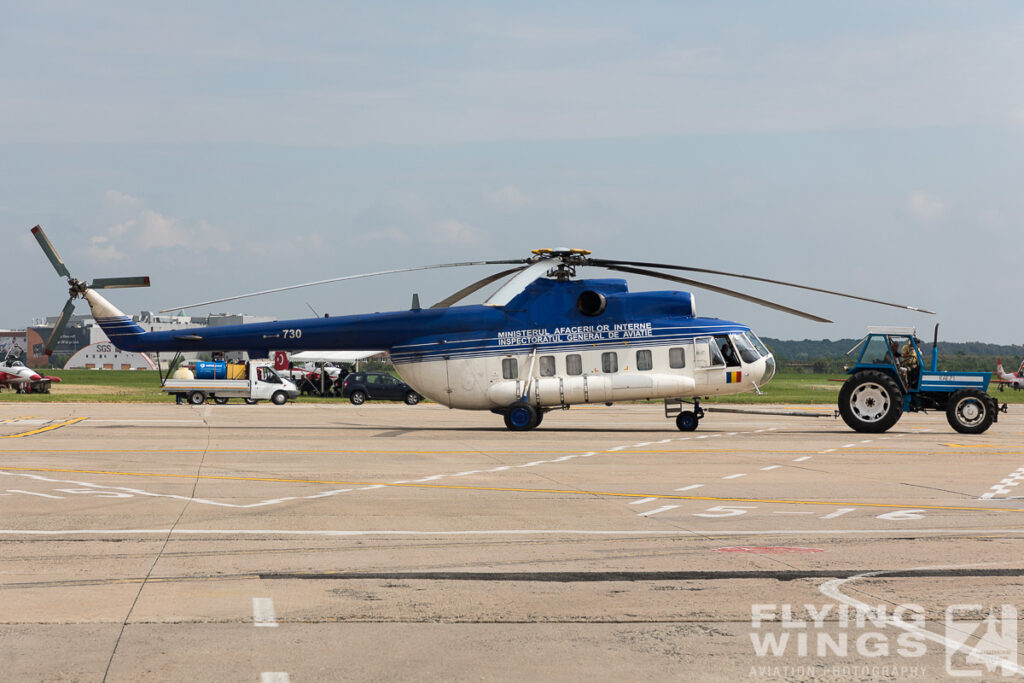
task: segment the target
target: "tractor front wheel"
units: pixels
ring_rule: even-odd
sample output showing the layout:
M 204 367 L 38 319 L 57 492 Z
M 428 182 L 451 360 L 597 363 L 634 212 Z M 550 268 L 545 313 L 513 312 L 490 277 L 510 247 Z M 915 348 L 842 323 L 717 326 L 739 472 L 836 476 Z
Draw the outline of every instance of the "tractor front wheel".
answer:
M 876 371 L 863 371 L 855 374 L 845 382 L 839 393 L 838 408 L 845 423 L 855 431 L 869 433 L 879 433 L 887 431 L 900 419 L 903 411 L 903 396 L 895 381 L 887 374 Z

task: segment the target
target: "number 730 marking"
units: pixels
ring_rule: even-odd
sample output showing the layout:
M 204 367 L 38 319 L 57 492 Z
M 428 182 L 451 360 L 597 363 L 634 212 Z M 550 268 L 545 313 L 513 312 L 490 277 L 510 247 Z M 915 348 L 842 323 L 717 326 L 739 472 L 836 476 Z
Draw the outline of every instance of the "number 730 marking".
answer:
M 283 337 L 286 339 L 298 339 L 302 337 L 302 329 L 283 329 Z

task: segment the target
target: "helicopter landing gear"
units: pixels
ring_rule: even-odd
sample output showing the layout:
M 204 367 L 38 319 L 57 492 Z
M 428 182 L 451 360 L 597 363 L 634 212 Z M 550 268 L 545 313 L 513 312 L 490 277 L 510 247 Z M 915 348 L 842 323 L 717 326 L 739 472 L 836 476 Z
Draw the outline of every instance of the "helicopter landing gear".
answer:
M 670 418 L 675 415 L 676 426 L 681 431 L 695 431 L 699 424 L 700 419 L 704 418 L 704 412 L 700 405 L 698 397 L 692 400 L 693 410 L 682 410 L 683 400 L 673 400 L 665 399 L 665 405 L 666 417 Z
M 539 411 L 532 406 L 524 402 L 517 402 L 508 407 L 504 413 L 504 419 L 506 427 L 510 430 L 515 431 L 526 431 L 536 428 L 541 422 L 543 418 L 543 413 Z

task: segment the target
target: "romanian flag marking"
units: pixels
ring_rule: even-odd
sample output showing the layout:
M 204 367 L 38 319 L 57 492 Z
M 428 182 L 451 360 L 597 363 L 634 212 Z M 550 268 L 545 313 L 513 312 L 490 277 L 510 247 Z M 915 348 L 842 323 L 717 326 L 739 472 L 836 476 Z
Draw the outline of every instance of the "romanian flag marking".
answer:
M 742 371 L 728 371 L 726 374 L 726 383 L 740 383 L 741 381 Z

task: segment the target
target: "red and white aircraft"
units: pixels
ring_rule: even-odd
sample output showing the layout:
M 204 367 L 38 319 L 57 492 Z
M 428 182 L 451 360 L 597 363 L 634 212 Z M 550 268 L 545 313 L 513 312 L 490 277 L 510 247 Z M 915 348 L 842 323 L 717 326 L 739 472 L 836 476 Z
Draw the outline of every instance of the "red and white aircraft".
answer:
M 1000 385 L 1000 392 L 1005 386 L 1009 386 L 1016 390 L 1020 390 L 1024 389 L 1024 362 L 1023 360 L 1017 372 L 1013 373 L 1005 372 L 1001 363 L 1001 359 L 997 359 L 997 367 L 996 374 L 999 379 L 993 379 L 991 383 L 996 383 Z
M 0 387 L 14 388 L 17 393 L 49 393 L 51 382 L 62 382 L 59 377 L 42 376 L 26 366 L 12 355 L 8 355 L 0 364 Z

